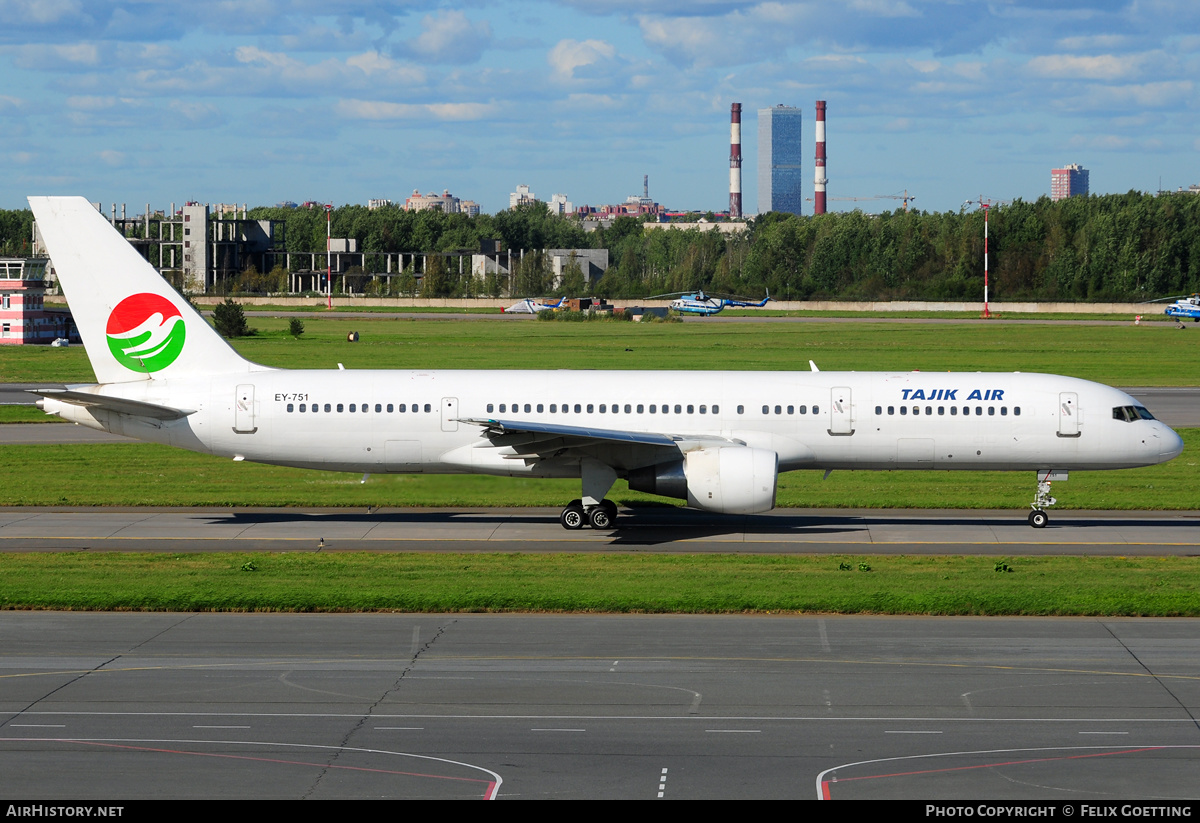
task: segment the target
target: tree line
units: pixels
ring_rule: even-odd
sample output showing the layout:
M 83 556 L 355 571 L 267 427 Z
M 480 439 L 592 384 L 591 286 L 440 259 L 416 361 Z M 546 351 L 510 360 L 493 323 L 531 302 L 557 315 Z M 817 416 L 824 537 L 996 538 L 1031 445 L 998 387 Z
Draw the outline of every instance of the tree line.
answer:
M 578 220 L 551 214 L 538 203 L 509 211 L 473 217 L 436 211 L 408 212 L 396 206 L 373 210 L 352 204 L 332 210 L 332 236 L 356 238 L 368 270 L 356 274 L 369 280 L 372 254 L 478 251 L 482 240 L 500 240 L 504 249 L 527 252 L 510 279 L 481 282 L 459 274 L 439 257 L 421 284 L 415 276 L 396 287 L 408 293 L 459 295 L 550 293 L 549 266 L 538 250 L 553 248 L 608 248 L 609 268 L 603 278 L 588 284 L 572 270 L 558 291 L 626 299 L 700 289 L 753 297 L 768 291 L 779 299 L 920 300 L 981 300 L 984 262 L 984 213 L 896 211 L 871 216 L 859 211 L 811 216 L 769 213 L 748 221 L 744 232 L 646 230 L 636 217 L 619 217 L 609 227 L 587 232 Z M 988 216 L 990 297 L 994 300 L 1142 300 L 1200 291 L 1200 197 L 1190 193 L 1128 194 L 1020 201 L 991 208 Z M 321 209 L 255 208 L 248 217 L 282 222 L 285 250 L 295 253 L 324 253 L 327 217 Z M 0 211 L 0 255 L 28 255 L 30 211 Z

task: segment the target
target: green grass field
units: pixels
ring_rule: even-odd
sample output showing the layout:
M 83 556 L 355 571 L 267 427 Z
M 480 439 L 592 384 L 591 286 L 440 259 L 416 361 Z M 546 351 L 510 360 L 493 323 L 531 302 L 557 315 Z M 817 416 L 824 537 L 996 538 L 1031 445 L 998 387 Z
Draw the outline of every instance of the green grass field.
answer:
M 1097 326 L 997 325 L 979 321 L 945 324 L 810 322 L 716 323 L 694 318 L 679 324 L 602 323 L 548 323 L 476 320 L 396 320 L 367 315 L 326 315 L 304 319 L 306 333 L 298 339 L 288 336 L 286 318 L 250 318 L 260 335 L 235 341 L 235 347 L 250 360 L 283 368 L 345 368 L 656 369 L 807 370 L 810 358 L 823 370 L 1021 371 L 1058 373 L 1118 385 L 1156 386 L 1193 385 L 1200 373 L 1200 329 L 1177 330 L 1171 324 Z M 0 382 L 94 382 L 83 347 L 59 348 L 25 346 L 0 348 Z M 351 331 L 360 332 L 360 343 L 348 343 L 345 336 Z
M 1200 616 L 1200 562 L 1193 558 L 1029 558 L 834 556 L 634 555 L 394 554 L 79 554 L 0 554 L 0 609 L 36 608 L 87 610 L 344 612 L 356 611 L 463 612 L 840 613 L 959 615 L 1075 615 Z

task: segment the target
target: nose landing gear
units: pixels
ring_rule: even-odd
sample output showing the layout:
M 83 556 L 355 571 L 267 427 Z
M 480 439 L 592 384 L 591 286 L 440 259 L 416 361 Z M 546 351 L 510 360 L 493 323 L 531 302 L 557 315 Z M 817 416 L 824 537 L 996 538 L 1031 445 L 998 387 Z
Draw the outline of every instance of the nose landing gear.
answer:
M 1053 479 L 1066 479 L 1066 472 L 1061 472 L 1048 471 L 1043 474 L 1039 471 L 1037 489 L 1034 501 L 1031 505 L 1032 510 L 1027 519 L 1032 528 L 1044 528 L 1048 521 L 1048 515 L 1043 509 L 1055 505 L 1057 499 L 1050 496 L 1051 483 Z

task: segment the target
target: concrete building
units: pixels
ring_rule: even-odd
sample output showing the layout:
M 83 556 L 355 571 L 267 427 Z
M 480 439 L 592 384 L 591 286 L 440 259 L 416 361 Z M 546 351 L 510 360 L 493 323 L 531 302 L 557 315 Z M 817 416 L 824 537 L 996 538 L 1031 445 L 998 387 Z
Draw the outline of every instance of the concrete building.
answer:
M 1089 171 L 1077 164 L 1070 164 L 1061 168 L 1053 169 L 1051 173 L 1051 201 L 1056 201 L 1079 195 L 1085 196 L 1089 194 Z
M 514 209 L 520 206 L 535 202 L 537 199 L 536 195 L 530 191 L 530 187 L 526 184 L 520 184 L 516 187 L 516 191 L 510 194 L 510 209 Z
M 408 211 L 419 211 L 431 209 L 441 210 L 445 213 L 460 213 L 460 199 L 452 195 L 445 189 L 441 196 L 431 193 L 422 196 L 415 188 L 412 195 L 406 199 L 404 209 Z
M 572 214 L 574 210 L 573 204 L 567 199 L 567 194 L 553 194 L 547 206 L 550 213 L 564 216 Z
M 802 114 L 800 108 L 781 105 L 759 110 L 758 145 L 758 214 L 772 211 L 801 214 L 803 199 Z
M 68 312 L 46 310 L 44 306 L 45 279 L 49 261 L 45 258 L 0 258 L 0 345 L 48 344 L 61 337 L 78 342 L 79 338 Z
M 564 273 L 573 262 L 579 266 L 585 282 L 591 283 L 603 276 L 609 265 L 608 249 L 544 249 L 543 253 L 548 261 L 552 280 L 552 288 L 560 288 Z M 481 250 L 481 253 L 472 255 L 471 270 L 474 276 L 481 281 L 487 274 L 496 274 L 506 281 L 526 254 L 527 250 L 503 251 L 497 245 L 488 250 Z
M 380 198 L 378 199 L 370 199 L 368 202 L 368 210 L 374 210 L 386 207 L 392 205 L 392 200 L 384 198 Z

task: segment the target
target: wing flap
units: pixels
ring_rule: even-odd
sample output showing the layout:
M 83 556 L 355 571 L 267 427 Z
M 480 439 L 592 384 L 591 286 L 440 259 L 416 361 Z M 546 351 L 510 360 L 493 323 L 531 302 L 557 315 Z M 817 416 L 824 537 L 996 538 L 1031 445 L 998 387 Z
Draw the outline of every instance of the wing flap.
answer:
M 714 435 L 696 434 L 679 435 L 662 433 L 598 428 L 593 427 L 508 419 L 460 418 L 459 422 L 480 426 L 493 447 L 511 449 L 515 456 L 582 454 L 585 450 L 607 446 L 648 447 L 652 450 L 666 449 L 675 454 L 715 445 L 746 445 L 743 441 Z

